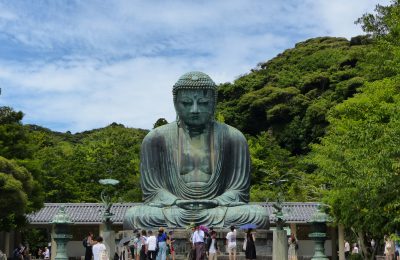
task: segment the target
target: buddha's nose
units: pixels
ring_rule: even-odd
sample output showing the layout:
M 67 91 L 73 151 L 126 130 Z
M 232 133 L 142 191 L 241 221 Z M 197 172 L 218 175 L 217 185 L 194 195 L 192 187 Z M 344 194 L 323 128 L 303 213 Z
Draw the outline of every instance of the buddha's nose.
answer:
M 192 106 L 191 105 L 191 109 L 190 112 L 193 113 L 198 113 L 199 111 L 198 112 L 198 107 L 197 102 L 194 102 Z

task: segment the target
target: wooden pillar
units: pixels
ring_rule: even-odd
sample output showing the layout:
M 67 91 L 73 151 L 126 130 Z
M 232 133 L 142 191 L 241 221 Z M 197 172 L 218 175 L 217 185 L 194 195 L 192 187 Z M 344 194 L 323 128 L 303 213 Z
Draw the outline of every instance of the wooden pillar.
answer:
M 338 260 L 338 238 L 337 229 L 333 227 L 330 227 L 331 236 L 331 240 L 332 256 L 332 260 Z
M 57 245 L 54 239 L 55 231 L 55 225 L 52 225 L 51 230 L 51 253 L 50 251 L 51 256 L 51 260 L 55 260 L 55 258 L 57 250 Z
M 344 226 L 341 224 L 339 224 L 338 227 L 338 235 L 339 253 L 339 260 L 345 260 L 344 247 Z
M 291 234 L 294 234 L 297 239 L 297 225 L 294 223 L 290 223 L 290 228 Z
M 2 250 L 7 256 L 8 257 L 12 258 L 12 256 L 11 254 L 13 250 L 13 248 L 10 248 L 10 232 L 7 232 L 4 231 L 0 232 L 0 250 Z

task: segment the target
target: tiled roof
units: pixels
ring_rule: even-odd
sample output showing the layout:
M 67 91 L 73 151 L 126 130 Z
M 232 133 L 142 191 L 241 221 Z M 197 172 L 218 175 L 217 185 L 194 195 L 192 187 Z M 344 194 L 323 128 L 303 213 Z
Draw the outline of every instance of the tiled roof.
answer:
M 43 208 L 34 213 L 28 214 L 28 219 L 31 224 L 49 224 L 52 220 L 61 205 L 63 205 L 72 222 L 76 224 L 100 224 L 102 221 L 102 215 L 104 208 L 103 203 L 45 203 Z M 284 217 L 288 223 L 305 223 L 310 220 L 311 216 L 317 211 L 318 203 L 310 202 L 287 202 L 283 204 L 283 209 Z M 112 205 L 111 211 L 114 215 L 111 220 L 116 224 L 122 224 L 126 210 L 131 207 L 141 203 L 116 203 Z M 275 222 L 273 203 L 269 202 L 270 203 L 254 203 L 265 206 L 270 216 L 271 223 Z
M 284 219 L 285 219 L 287 223 L 307 223 L 316 212 L 320 203 L 312 202 L 284 202 L 282 209 L 284 215 Z M 274 213 L 276 211 L 273 207 L 273 202 L 269 202 L 264 204 L 267 210 L 270 217 L 270 223 L 274 223 L 276 220 Z
M 72 222 L 76 224 L 100 224 L 102 221 L 102 216 L 104 209 L 103 203 L 45 203 L 43 208 L 38 211 L 34 213 L 28 214 L 28 219 L 31 224 L 47 224 L 51 221 L 58 211 L 59 207 L 63 205 Z M 127 209 L 137 204 L 138 203 L 114 203 L 111 208 L 111 212 L 115 215 L 110 219 L 116 224 L 122 224 L 123 218 Z

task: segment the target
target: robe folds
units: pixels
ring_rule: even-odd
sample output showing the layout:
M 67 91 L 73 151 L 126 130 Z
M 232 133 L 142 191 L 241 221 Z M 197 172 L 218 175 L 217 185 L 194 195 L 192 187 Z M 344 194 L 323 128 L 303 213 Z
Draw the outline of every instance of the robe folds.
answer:
M 127 212 L 123 223 L 133 228 L 158 227 L 162 226 L 173 227 L 186 227 L 193 223 L 217 227 L 225 227 L 250 223 L 256 224 L 260 227 L 266 227 L 270 222 L 266 211 L 263 207 L 249 204 L 250 174 L 250 159 L 248 147 L 246 140 L 241 132 L 234 128 L 214 121 L 210 130 L 210 142 L 211 176 L 206 184 L 198 187 L 189 186 L 181 177 L 180 171 L 181 141 L 183 130 L 175 122 L 153 129 L 144 139 L 141 148 L 141 162 L 140 166 L 141 176 L 141 186 L 143 194 L 144 204 L 130 208 Z M 218 202 L 218 207 L 194 209 L 188 209 L 180 208 L 175 204 L 177 200 L 214 200 Z

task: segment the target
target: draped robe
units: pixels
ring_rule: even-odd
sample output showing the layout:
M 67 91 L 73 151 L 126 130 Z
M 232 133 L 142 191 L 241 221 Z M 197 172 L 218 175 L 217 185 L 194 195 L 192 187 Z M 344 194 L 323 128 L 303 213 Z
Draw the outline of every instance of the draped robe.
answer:
M 143 140 L 141 151 L 141 186 L 143 194 L 144 205 L 136 206 L 128 210 L 124 220 L 125 224 L 133 228 L 157 227 L 161 226 L 178 227 L 186 227 L 192 222 L 217 227 L 224 227 L 249 223 L 253 223 L 261 227 L 266 227 L 269 222 L 266 210 L 260 206 L 247 204 L 249 200 L 250 176 L 250 160 L 247 142 L 241 132 L 234 128 L 214 121 L 210 130 L 210 143 L 211 175 L 206 185 L 199 187 L 190 186 L 182 180 L 180 170 L 182 133 L 183 129 L 179 127 L 178 123 L 174 122 L 154 129 Z M 215 200 L 219 203 L 217 207 L 197 209 L 184 209 L 175 205 L 176 200 L 203 200 Z

